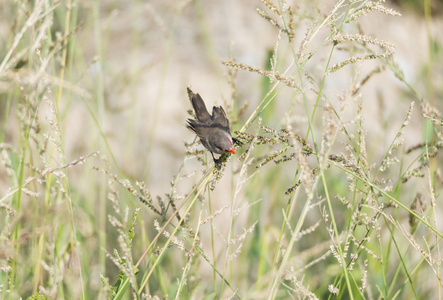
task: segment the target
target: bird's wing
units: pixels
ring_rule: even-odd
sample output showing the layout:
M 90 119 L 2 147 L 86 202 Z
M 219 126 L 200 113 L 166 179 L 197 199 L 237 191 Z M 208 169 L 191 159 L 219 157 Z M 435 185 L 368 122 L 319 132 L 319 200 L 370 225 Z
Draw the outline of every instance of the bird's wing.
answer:
M 212 116 L 213 124 L 221 125 L 222 127 L 227 128 L 228 131 L 229 129 L 229 121 L 226 114 L 224 110 L 221 106 L 217 107 L 215 106 L 213 107 Z
M 187 122 L 186 127 L 192 131 L 202 140 L 206 141 L 207 139 L 208 134 L 206 134 L 207 130 L 210 129 L 210 125 L 202 123 L 198 121 L 192 119 L 188 119 Z

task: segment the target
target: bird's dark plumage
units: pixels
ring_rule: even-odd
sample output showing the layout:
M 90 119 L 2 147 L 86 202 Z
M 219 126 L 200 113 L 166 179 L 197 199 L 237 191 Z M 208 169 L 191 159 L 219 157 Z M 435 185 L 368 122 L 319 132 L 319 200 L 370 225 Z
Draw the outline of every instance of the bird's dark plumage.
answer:
M 211 153 L 215 162 L 217 167 L 219 162 L 214 156 L 213 153 L 222 154 L 230 152 L 235 153 L 233 146 L 233 140 L 230 131 L 229 121 L 225 112 L 221 106 L 214 106 L 211 115 L 208 111 L 203 100 L 199 94 L 195 94 L 188 88 L 188 93 L 191 99 L 191 102 L 195 112 L 197 120 L 192 119 L 188 119 L 186 127 L 194 132 L 200 139 L 202 143 Z

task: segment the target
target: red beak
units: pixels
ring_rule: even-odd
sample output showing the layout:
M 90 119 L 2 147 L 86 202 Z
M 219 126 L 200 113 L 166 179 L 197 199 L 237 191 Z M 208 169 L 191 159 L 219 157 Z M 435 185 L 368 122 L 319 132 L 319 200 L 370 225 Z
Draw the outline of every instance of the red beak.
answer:
M 230 152 L 234 154 L 235 154 L 235 152 L 234 148 L 230 148 L 232 149 L 229 149 L 229 153 Z

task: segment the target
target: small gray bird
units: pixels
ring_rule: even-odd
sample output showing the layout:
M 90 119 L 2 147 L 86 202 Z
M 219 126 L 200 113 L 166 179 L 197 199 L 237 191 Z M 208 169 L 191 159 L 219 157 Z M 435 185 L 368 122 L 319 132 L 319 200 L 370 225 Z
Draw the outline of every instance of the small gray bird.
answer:
M 221 167 L 219 166 L 220 160 L 215 158 L 213 153 L 222 154 L 230 152 L 236 154 L 233 145 L 233 139 L 231 135 L 229 121 L 225 112 L 221 106 L 213 106 L 212 115 L 210 115 L 203 100 L 199 94 L 194 94 L 188 87 L 188 93 L 191 99 L 192 105 L 196 114 L 197 120 L 189 119 L 188 118 L 186 127 L 195 133 L 199 138 L 204 147 L 210 151 L 217 168 Z

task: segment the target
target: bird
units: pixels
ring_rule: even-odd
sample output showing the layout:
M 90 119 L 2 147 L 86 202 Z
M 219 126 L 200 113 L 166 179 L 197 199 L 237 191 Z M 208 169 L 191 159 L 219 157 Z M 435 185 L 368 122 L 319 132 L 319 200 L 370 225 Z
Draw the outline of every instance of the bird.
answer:
M 192 104 L 197 120 L 189 119 L 187 121 L 186 127 L 195 133 L 199 137 L 202 144 L 206 149 L 210 151 L 216 167 L 220 169 L 220 156 L 218 160 L 214 157 L 214 153 L 221 154 L 231 153 L 235 154 L 235 150 L 233 144 L 234 140 L 231 135 L 229 121 L 222 106 L 214 106 L 212 110 L 212 115 L 209 113 L 203 100 L 198 93 L 194 94 L 188 87 L 188 94 Z

